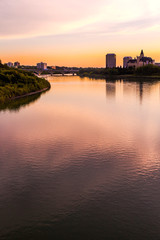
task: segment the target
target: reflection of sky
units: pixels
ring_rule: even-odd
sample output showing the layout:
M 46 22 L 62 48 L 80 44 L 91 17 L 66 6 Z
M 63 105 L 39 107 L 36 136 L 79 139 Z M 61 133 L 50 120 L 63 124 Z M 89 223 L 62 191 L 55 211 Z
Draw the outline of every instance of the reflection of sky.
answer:
M 73 0 L 50 1 L 50 0 L 43 1 L 33 0 L 32 2 L 24 0 L 12 1 L 7 1 L 1 0 L 0 5 L 0 19 L 1 23 L 0 30 L 1 56 L 3 61 L 14 61 L 16 57 L 22 64 L 34 64 L 39 61 L 43 60 L 47 62 L 51 65 L 104 66 L 104 55 L 108 52 L 116 52 L 118 55 L 118 64 L 122 64 L 121 58 L 125 55 L 137 56 L 142 48 L 144 48 L 146 55 L 150 55 L 159 62 L 160 60 L 160 54 L 158 46 L 160 17 L 159 16 L 160 4 L 158 0 L 145 0 L 141 1 L 135 0 L 133 4 L 126 0 L 117 1 L 101 0 L 97 1 L 83 0 L 74 2 Z
M 139 95 L 139 83 L 126 83 L 118 81 L 114 83 L 105 83 L 105 81 L 91 81 L 87 82 L 83 81 L 80 82 L 76 81 L 74 82 L 67 82 L 64 84 L 57 82 L 52 82 L 52 90 L 45 95 L 36 103 L 25 109 L 21 110 L 19 114 L 9 113 L 1 114 L 1 134 L 5 143 L 3 147 L 4 153 L 8 148 L 8 139 L 19 148 L 28 155 L 29 152 L 36 154 L 37 148 L 41 150 L 41 155 L 45 159 L 48 149 L 60 144 L 62 141 L 62 144 L 77 154 L 92 148 L 93 145 L 97 152 L 101 150 L 106 151 L 113 149 L 121 150 L 125 151 L 131 149 L 141 155 L 143 160 L 143 154 L 159 154 L 158 144 L 159 142 L 159 119 L 160 115 L 157 109 L 160 103 L 159 94 L 159 83 L 151 84 L 144 84 L 143 89 L 143 96 Z M 57 165 L 62 164 L 67 159 L 60 156 L 61 160 L 57 159 Z M 66 150 L 56 154 L 66 155 Z
M 159 83 L 149 84 L 143 83 L 143 96 L 139 92 L 139 84 L 120 81 L 113 83 L 102 81 L 86 81 L 86 79 L 79 81 L 78 77 L 63 78 L 65 83 L 54 77 L 52 81 L 52 88 L 35 103 L 20 109 L 19 113 L 11 112 L 0 112 L 0 130 L 1 134 L 0 149 L 0 207 L 1 213 L 0 222 L 1 230 L 10 231 L 14 225 L 19 226 L 23 232 L 23 227 L 34 222 L 38 223 L 41 230 L 45 220 L 48 226 L 76 214 L 84 214 L 84 219 L 93 215 L 102 217 L 103 224 L 107 224 L 107 217 L 110 217 L 111 223 L 117 222 L 119 227 L 125 217 L 131 221 L 133 215 L 144 217 L 148 224 L 152 225 L 155 219 L 159 219 L 158 212 L 154 210 L 159 206 L 157 201 L 159 190 L 159 183 L 158 179 L 160 166 L 159 160 L 160 152 L 159 148 L 160 140 L 160 114 L 158 110 L 160 105 L 159 92 Z M 102 220 L 96 220 L 96 229 L 100 229 L 97 222 Z M 145 214 L 140 214 L 145 210 Z

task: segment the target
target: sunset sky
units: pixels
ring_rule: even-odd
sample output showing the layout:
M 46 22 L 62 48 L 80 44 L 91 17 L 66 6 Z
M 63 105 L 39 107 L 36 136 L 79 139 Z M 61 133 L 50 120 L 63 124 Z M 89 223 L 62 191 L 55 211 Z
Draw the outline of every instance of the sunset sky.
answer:
M 150 56 L 158 62 L 160 62 L 160 0 L 136 0 L 132 1 L 126 0 L 61 0 L 47 0 L 43 1 L 39 0 L 0 0 L 0 59 L 4 62 L 12 61 L 13 62 L 18 60 L 21 64 L 30 65 L 34 65 L 40 61 L 48 62 L 48 65 L 94 67 L 105 67 L 105 54 L 114 52 L 117 56 L 117 65 L 121 65 L 123 56 L 129 56 L 136 57 L 142 48 L 146 56 Z

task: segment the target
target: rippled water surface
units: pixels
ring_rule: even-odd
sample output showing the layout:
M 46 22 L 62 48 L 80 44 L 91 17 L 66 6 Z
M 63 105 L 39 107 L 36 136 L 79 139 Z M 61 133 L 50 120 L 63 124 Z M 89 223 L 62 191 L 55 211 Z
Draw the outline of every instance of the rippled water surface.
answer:
M 25 239 L 86 240 L 121 239 L 126 240 L 151 239 L 156 240 L 160 239 L 160 82 L 147 83 L 143 82 L 138 83 L 119 80 L 112 82 L 101 80 L 80 79 L 79 77 L 49 77 L 52 87 L 50 91 L 20 107 L 0 111 L 0 239 Z

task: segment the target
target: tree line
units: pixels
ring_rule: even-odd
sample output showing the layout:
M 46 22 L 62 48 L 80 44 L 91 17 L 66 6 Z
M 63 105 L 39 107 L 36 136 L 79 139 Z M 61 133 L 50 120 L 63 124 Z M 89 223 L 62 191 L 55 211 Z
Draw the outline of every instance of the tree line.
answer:
M 149 64 L 151 65 L 147 65 L 140 67 L 136 68 L 132 67 L 126 68 L 119 67 L 113 68 L 81 68 L 79 71 L 78 75 L 83 76 L 81 77 L 89 76 L 87 77 L 106 76 L 123 75 L 148 76 L 156 76 L 154 75 L 160 76 L 160 67 L 156 66 L 157 65 L 153 65 Z
M 3 65 L 0 61 L 0 101 L 1 103 L 13 98 L 17 96 L 20 96 L 28 93 L 37 91 L 41 90 L 45 88 L 49 88 L 50 87 L 50 83 L 46 80 L 42 78 L 39 78 L 33 74 L 33 73 L 17 69 L 10 68 L 6 65 Z

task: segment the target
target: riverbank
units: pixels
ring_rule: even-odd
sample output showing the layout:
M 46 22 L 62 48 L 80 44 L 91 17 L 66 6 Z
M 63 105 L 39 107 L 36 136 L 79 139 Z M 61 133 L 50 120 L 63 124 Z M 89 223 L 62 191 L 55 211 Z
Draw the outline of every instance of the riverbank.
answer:
M 153 79 L 157 80 L 160 79 L 160 67 L 153 65 L 147 65 L 142 67 L 136 68 L 123 68 L 119 67 L 115 68 L 81 68 L 78 74 L 81 77 L 97 78 L 108 79 L 118 79 L 118 78 L 122 79 L 126 79 L 130 80 L 135 79 L 143 79 L 148 80 Z
M 44 78 L 40 78 L 36 76 L 32 73 L 21 70 L 10 68 L 6 66 L 1 64 L 0 69 L 0 103 L 2 104 L 15 99 L 21 98 L 39 93 L 46 91 L 50 88 L 50 83 L 46 80 Z
M 39 93 L 45 92 L 45 91 L 49 90 L 49 88 L 45 88 L 43 89 L 42 89 L 38 91 L 32 92 L 22 95 L 11 98 L 11 100 L 22 98 L 29 96 L 35 95 Z
M 160 80 L 160 76 L 156 76 L 152 75 L 153 76 L 143 75 L 135 75 L 131 74 L 127 75 L 129 74 L 125 75 L 110 75 L 96 74 L 88 73 L 90 74 L 85 73 L 87 74 L 79 74 L 77 75 L 81 77 L 81 78 L 85 77 L 97 79 L 126 79 L 131 81 L 133 80 L 140 79 L 148 81 L 152 79 L 153 80 Z

